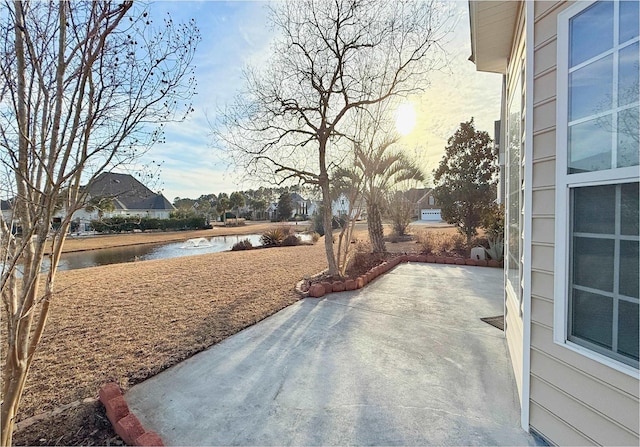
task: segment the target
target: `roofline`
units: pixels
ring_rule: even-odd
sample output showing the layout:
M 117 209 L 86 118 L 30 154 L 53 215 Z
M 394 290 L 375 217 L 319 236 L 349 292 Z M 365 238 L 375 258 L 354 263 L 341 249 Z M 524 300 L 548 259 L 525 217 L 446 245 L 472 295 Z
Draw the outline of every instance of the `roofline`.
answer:
M 469 0 L 469 13 L 471 48 L 472 53 L 469 59 L 475 64 L 478 71 L 491 72 L 505 74 L 507 69 L 507 64 L 511 51 L 513 38 L 521 2 L 517 1 L 495 1 Z

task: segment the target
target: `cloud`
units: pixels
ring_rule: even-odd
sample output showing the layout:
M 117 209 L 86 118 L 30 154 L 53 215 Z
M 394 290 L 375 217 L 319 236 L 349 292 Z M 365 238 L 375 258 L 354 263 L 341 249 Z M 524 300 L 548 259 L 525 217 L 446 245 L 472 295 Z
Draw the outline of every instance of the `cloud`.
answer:
M 194 100 L 195 111 L 185 122 L 168 124 L 166 128 L 166 143 L 157 145 L 145 156 L 145 160 L 163 160 L 162 179 L 167 196 L 171 200 L 176 196 L 194 198 L 210 192 L 227 192 L 256 186 L 241 182 L 241 173 L 235 173 L 222 161 L 220 154 L 211 147 L 210 131 L 207 116 L 214 120 L 216 110 L 231 100 L 242 86 L 244 69 L 249 64 L 259 67 L 269 60 L 269 47 L 276 34 L 268 27 L 266 2 L 241 1 L 237 2 L 188 1 L 184 2 L 157 2 L 150 5 L 157 17 L 169 11 L 175 22 L 195 17 L 203 38 L 198 48 L 195 61 L 198 93 Z M 499 119 L 501 84 L 501 75 L 476 72 L 473 64 L 467 60 L 470 54 L 469 22 L 466 2 L 454 2 L 448 5 L 457 16 L 456 26 L 445 45 L 449 53 L 450 65 L 448 70 L 431 74 L 431 86 L 422 94 L 409 98 L 415 105 L 418 113 L 415 131 L 401 140 L 404 146 L 414 151 L 428 172 L 432 171 L 441 159 L 447 139 L 452 135 L 461 123 L 475 117 L 476 128 L 493 133 L 493 121 Z

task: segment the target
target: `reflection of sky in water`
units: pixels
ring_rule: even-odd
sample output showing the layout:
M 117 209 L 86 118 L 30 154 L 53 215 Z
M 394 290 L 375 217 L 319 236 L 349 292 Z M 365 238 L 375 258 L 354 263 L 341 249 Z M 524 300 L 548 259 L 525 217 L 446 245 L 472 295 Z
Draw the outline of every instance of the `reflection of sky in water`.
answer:
M 249 239 L 253 246 L 261 246 L 260 239 L 261 235 L 253 234 L 251 235 L 225 236 L 217 236 L 207 239 L 208 245 L 195 247 L 187 246 L 184 241 L 166 244 L 137 245 L 133 246 L 110 248 L 63 254 L 59 264 L 59 270 L 69 270 L 104 265 L 156 259 L 165 259 L 211 253 L 226 251 L 230 250 L 234 244 L 242 240 Z M 299 237 L 304 241 L 310 241 L 310 235 L 299 234 Z M 48 271 L 48 264 L 46 258 L 43 267 L 43 271 Z

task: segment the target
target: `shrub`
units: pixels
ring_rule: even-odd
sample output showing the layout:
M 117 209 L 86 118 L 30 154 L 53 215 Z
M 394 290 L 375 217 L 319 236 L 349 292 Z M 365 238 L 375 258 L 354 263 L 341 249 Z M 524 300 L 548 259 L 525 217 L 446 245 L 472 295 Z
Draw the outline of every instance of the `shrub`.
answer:
M 491 259 L 499 262 L 503 260 L 504 254 L 504 244 L 502 239 L 498 239 L 494 240 L 492 239 L 488 239 L 489 249 L 485 248 L 486 252 Z
M 441 255 L 446 254 L 463 254 L 467 252 L 466 240 L 461 234 L 457 233 L 452 234 L 448 233 L 432 231 L 422 231 L 417 234 L 417 242 L 421 245 L 422 251 L 425 254 Z
M 98 232 L 118 233 L 136 230 L 176 230 L 199 229 L 204 228 L 206 224 L 204 216 L 198 216 L 183 218 L 175 218 L 163 219 L 144 217 L 131 217 L 117 216 L 115 217 L 91 221 L 91 225 L 94 230 Z
M 502 240 L 504 237 L 505 214 L 503 205 L 495 204 L 487 210 L 483 216 L 482 226 L 488 239 L 495 241 L 498 239 Z
M 281 245 L 286 246 L 296 246 L 300 244 L 301 240 L 297 235 L 293 234 L 288 234 L 282 241 Z
M 312 230 L 316 232 L 321 236 L 325 236 L 324 224 L 323 219 L 324 211 L 322 207 L 318 211 L 318 213 L 313 216 L 312 225 Z M 332 222 L 332 229 L 342 228 L 346 225 L 348 221 L 347 216 L 343 215 L 337 217 L 333 215 Z
M 249 239 L 244 239 L 234 244 L 231 251 L 248 250 L 253 248 L 253 246 Z
M 325 232 L 324 230 L 323 217 L 323 211 L 321 208 L 318 213 L 314 215 L 312 222 L 312 227 L 313 231 L 319 234 L 320 236 L 324 236 Z
M 489 248 L 485 248 L 486 252 L 490 258 L 499 262 L 503 260 L 504 252 L 504 206 L 495 204 L 484 215 L 482 226 L 484 228 Z
M 372 268 L 381 263 L 384 259 L 384 255 L 380 253 L 372 253 L 372 245 L 368 242 L 357 241 L 354 248 L 346 269 L 347 276 L 354 277 L 365 273 Z
M 261 236 L 260 240 L 263 246 L 269 247 L 281 245 L 283 241 L 287 235 L 282 227 L 278 227 L 265 231 Z
M 311 239 L 314 244 L 317 243 L 321 236 L 319 233 L 315 232 L 314 231 L 311 235 Z

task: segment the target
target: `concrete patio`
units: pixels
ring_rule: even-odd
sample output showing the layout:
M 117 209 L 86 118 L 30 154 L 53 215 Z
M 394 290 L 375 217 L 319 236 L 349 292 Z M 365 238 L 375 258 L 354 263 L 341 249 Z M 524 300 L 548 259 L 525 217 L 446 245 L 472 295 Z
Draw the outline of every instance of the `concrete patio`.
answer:
M 328 295 L 325 299 L 305 299 L 180 364 L 130 389 L 124 397 L 146 429 L 156 431 L 167 445 L 536 445 L 536 440 L 520 428 L 518 399 L 503 332 L 479 319 L 503 314 L 502 270 L 489 268 L 413 263 L 401 265 L 361 290 Z

